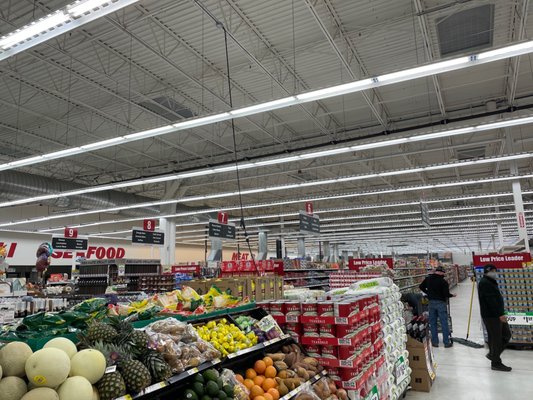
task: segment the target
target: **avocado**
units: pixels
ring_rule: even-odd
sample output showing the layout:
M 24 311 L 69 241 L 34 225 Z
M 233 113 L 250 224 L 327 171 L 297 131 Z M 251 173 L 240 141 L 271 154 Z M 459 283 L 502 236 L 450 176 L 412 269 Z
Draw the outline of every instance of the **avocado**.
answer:
M 228 398 L 228 397 L 224 391 L 222 390 L 221 389 L 218 393 L 218 398 L 221 400 L 227 400 Z
M 206 393 L 210 396 L 217 396 L 219 392 L 219 388 L 216 382 L 210 381 L 208 381 L 205 387 L 205 389 Z
M 233 398 L 234 396 L 234 387 L 230 385 L 226 384 L 228 385 L 224 385 L 223 389 L 227 396 L 228 397 Z
M 222 390 L 224 386 L 224 383 L 222 379 L 220 378 L 219 378 L 216 380 L 219 390 Z
M 201 384 L 205 383 L 205 380 L 203 376 L 201 376 L 203 375 L 199 373 L 194 376 L 194 381 L 196 382 L 203 383 Z
M 187 389 L 185 390 L 184 399 L 189 400 L 198 400 L 198 396 L 197 395 L 194 391 L 190 389 Z
M 216 370 L 212 369 L 209 369 L 204 372 L 203 373 L 203 377 L 205 381 L 212 381 L 216 382 L 218 380 L 219 376 L 219 375 Z
M 212 399 L 211 397 L 207 395 L 203 395 L 201 398 L 201 400 L 212 400 Z
M 192 384 L 192 388 L 195 393 L 200 397 L 204 395 L 204 384 L 200 382 L 195 382 Z

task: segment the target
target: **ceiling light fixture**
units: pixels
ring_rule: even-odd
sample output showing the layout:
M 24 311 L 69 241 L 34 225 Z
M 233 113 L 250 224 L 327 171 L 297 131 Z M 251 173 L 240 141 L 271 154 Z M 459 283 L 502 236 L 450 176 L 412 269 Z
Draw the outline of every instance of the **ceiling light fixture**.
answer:
M 168 127 L 156 128 L 150 133 L 141 133 L 122 137 L 122 141 L 104 146 L 106 147 L 141 139 L 162 135 L 175 131 L 212 124 L 238 117 L 253 115 L 294 105 L 341 95 L 359 92 L 371 88 L 393 84 L 469 67 L 504 59 L 533 52 L 533 41 L 517 43 L 500 48 L 477 54 L 432 63 L 357 81 L 308 92 L 246 107 L 217 114 L 183 121 L 172 125 L 174 131 Z M 20 167 L 19 164 L 8 163 L 0 165 L 0 171 Z M 24 163 L 21 165 L 30 165 L 50 160 L 50 153 L 43 158 L 36 159 L 31 163 Z M 402 143 L 408 138 L 390 140 L 391 143 Z M 81 147 L 76 149 L 76 153 L 88 151 Z M 70 154 L 67 152 L 60 156 L 56 156 L 54 159 L 65 157 Z M 97 142 L 94 146 L 101 148 Z

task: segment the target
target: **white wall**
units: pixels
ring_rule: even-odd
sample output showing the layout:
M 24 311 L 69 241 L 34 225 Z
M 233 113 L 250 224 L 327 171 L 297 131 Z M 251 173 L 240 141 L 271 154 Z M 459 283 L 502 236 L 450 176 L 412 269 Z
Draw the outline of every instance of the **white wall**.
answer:
M 472 262 L 472 254 L 469 252 L 465 253 L 467 254 L 461 253 L 453 253 L 452 255 L 452 259 L 454 264 L 463 265 L 470 265 Z

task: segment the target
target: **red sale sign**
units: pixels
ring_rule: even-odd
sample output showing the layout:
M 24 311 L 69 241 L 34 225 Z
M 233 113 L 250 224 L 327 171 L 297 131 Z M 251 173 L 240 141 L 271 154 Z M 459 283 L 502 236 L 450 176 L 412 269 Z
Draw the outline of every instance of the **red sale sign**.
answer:
M 144 219 L 143 222 L 143 230 L 146 231 L 155 231 L 157 221 L 154 219 Z
M 64 237 L 67 238 L 77 238 L 78 236 L 78 229 L 65 227 L 64 232 Z
M 492 264 L 499 268 L 503 269 L 514 268 L 524 268 L 526 263 L 531 263 L 532 259 L 530 253 L 511 253 L 507 254 L 499 254 L 477 255 L 473 255 L 473 262 L 474 266 L 479 267 L 483 266 L 487 264 Z
M 359 271 L 362 267 L 373 266 L 385 265 L 392 270 L 393 266 L 393 258 L 370 258 L 368 259 L 353 259 L 349 260 L 348 265 L 350 270 Z

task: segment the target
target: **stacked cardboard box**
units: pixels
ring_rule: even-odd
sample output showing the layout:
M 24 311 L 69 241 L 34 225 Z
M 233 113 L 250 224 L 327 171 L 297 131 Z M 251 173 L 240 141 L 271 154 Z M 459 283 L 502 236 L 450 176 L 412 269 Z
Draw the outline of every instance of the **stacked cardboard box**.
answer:
M 186 282 L 186 285 L 192 287 L 198 294 L 205 294 L 213 286 L 234 296 L 243 298 L 247 297 L 251 301 L 256 301 L 273 300 L 283 298 L 283 281 L 281 277 L 273 275 L 266 275 L 264 276 L 250 276 L 228 277 L 212 279 L 194 280 Z
M 427 335 L 421 342 L 408 336 L 407 349 L 409 353 L 409 365 L 412 370 L 411 375 L 411 388 L 415 391 L 429 392 L 436 377 L 436 370 L 431 348 L 431 344 Z

